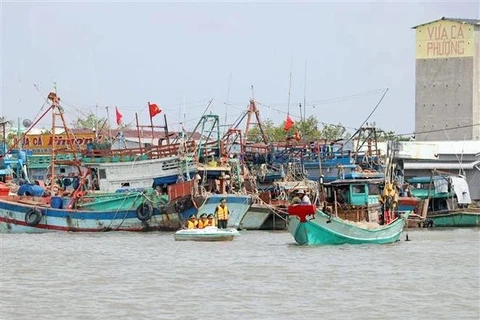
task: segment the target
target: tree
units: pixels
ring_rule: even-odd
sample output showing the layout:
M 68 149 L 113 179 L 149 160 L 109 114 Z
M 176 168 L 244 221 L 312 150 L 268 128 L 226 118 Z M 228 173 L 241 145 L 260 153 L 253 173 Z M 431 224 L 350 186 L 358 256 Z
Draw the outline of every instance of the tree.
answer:
M 350 135 L 346 130 L 346 129 L 340 122 L 338 125 L 328 124 L 324 124 L 322 129 L 320 131 L 320 137 L 329 141 L 345 139 L 349 139 Z
M 301 134 L 302 140 L 313 141 L 319 139 L 325 139 L 330 141 L 335 140 L 346 139 L 350 136 L 346 130 L 340 123 L 337 125 L 324 124 L 321 130 L 318 129 L 318 118 L 311 116 L 307 119 L 298 121 L 291 127 L 289 131 L 284 131 L 285 121 L 276 127 L 271 120 L 267 120 L 261 125 L 270 142 L 271 141 L 277 141 L 284 140 L 289 136 L 293 136 L 297 130 Z M 262 141 L 260 131 L 258 127 L 250 129 L 247 135 L 247 139 L 251 141 L 255 141 L 259 142 Z
M 377 141 L 402 141 L 410 141 L 410 136 L 398 135 L 393 131 L 385 131 L 381 129 L 380 129 L 376 132 L 378 132 Z
M 275 126 L 272 120 L 267 120 L 262 122 L 262 128 L 264 132 L 267 137 L 268 141 L 276 141 L 280 140 L 285 139 L 286 136 L 284 132 L 283 128 Z M 261 133 L 260 132 L 260 128 L 257 126 L 247 131 L 247 140 L 251 141 L 260 142 L 262 141 Z
M 321 133 L 318 129 L 318 120 L 315 116 L 310 116 L 309 118 L 305 120 L 301 120 L 295 123 L 292 129 L 294 133 L 297 129 L 299 131 L 301 135 L 303 140 L 312 140 L 310 141 L 316 140 L 322 138 Z
M 84 118 L 78 118 L 72 125 L 76 128 L 87 129 L 91 130 L 96 129 L 94 130 L 99 130 L 103 127 L 104 129 L 108 129 L 109 126 L 107 122 L 106 123 L 106 118 L 99 118 L 94 114 L 92 112 L 89 114 Z

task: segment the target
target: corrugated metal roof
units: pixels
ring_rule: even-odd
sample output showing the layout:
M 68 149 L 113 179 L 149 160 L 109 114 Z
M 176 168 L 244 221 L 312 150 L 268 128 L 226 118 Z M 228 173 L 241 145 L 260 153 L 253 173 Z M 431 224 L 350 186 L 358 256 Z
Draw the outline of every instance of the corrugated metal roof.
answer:
M 439 19 L 425 23 L 412 27 L 412 29 L 415 29 L 422 26 L 440 21 L 444 20 L 449 21 L 474 25 L 479 25 L 480 27 L 480 20 L 478 19 L 471 19 L 457 18 L 453 18 L 441 17 L 443 18 Z
M 404 162 L 404 169 L 438 169 L 442 170 L 451 169 L 472 169 L 476 166 L 480 165 L 480 161 L 473 161 L 475 162 L 463 163 L 457 163 L 459 162 L 454 163 L 450 162 L 451 163 L 441 162 Z

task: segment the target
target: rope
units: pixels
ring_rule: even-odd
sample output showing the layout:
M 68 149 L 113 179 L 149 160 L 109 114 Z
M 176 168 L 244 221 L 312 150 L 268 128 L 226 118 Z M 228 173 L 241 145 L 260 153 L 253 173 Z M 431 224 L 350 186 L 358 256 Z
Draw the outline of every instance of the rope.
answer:
M 132 194 L 131 193 L 127 193 L 123 199 L 123 200 L 120 206 L 118 206 L 113 219 L 111 219 L 110 224 L 107 228 L 111 228 L 112 225 L 114 220 L 116 219 L 117 215 L 119 212 L 121 207 L 122 207 L 126 200 L 128 195 Z M 113 230 L 117 231 L 123 224 L 127 216 L 128 212 L 129 211 L 125 211 L 125 213 L 122 219 L 122 220 L 117 227 L 113 229 Z M 137 191 L 137 197 L 135 198 L 135 202 L 136 201 L 139 195 L 143 195 L 143 193 L 138 193 Z

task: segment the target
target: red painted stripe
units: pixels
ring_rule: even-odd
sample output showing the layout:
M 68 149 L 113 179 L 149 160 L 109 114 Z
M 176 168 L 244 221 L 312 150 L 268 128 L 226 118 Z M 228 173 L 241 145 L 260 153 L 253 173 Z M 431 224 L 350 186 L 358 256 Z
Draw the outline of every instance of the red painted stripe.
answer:
M 109 229 L 101 228 L 103 229 L 82 228 L 66 227 L 51 225 L 43 224 L 39 224 L 32 228 L 42 229 L 47 230 L 64 231 L 77 232 L 103 232 Z M 4 218 L 6 217 L 0 217 L 0 222 L 8 223 L 16 225 L 31 227 L 26 224 L 26 222 L 14 219 Z M 119 229 L 111 229 L 113 231 L 123 231 L 140 232 L 144 230 L 141 228 L 121 228 Z

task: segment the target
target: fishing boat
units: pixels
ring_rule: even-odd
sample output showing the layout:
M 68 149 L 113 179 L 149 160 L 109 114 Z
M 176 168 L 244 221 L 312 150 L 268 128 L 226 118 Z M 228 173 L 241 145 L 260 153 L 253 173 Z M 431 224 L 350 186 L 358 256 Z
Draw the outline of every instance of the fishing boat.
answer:
M 383 225 L 372 223 L 357 223 L 324 213 L 313 205 L 297 205 L 288 207 L 289 219 L 288 229 L 297 243 L 301 245 L 328 245 L 351 244 L 383 244 L 392 243 L 398 241 L 404 228 L 405 220 L 401 217 L 394 218 L 390 223 Z
M 23 191 L 20 187 L 17 194 L 5 193 L 0 194 L 0 232 L 14 233 L 21 232 L 69 231 L 78 232 L 90 232 L 115 230 L 124 231 L 178 230 L 183 224 L 183 218 L 195 213 L 196 209 L 192 204 L 190 195 L 192 183 L 188 181 L 168 187 L 169 199 L 167 204 L 162 190 L 154 189 L 127 189 L 119 193 L 103 192 L 97 188 L 94 179 L 98 177 L 97 185 L 102 185 L 101 179 L 107 179 L 106 173 L 110 168 L 95 165 L 89 166 L 87 161 L 82 162 L 77 156 L 73 144 L 74 138 L 68 130 L 59 98 L 56 93 L 52 92 L 47 97 L 52 103 L 39 119 L 34 122 L 30 128 L 49 112 L 52 112 L 52 141 L 56 141 L 56 122 L 60 119 L 65 133 L 68 150 L 55 145 L 52 149 L 52 153 L 49 167 L 50 171 L 50 183 L 45 187 L 38 185 L 26 185 Z M 128 165 L 131 171 L 145 172 L 142 167 L 143 161 L 148 163 L 157 158 L 162 161 L 162 156 L 166 157 L 169 163 L 180 162 L 180 158 L 171 159 L 175 148 L 185 150 L 178 145 L 163 145 L 158 147 L 158 153 L 150 150 L 148 159 L 141 159 Z M 57 166 L 68 166 L 76 168 L 77 172 L 74 178 L 75 182 L 69 193 L 61 192 L 54 183 Z M 57 155 L 63 152 L 70 152 L 71 159 L 59 161 Z M 106 158 L 94 156 L 100 164 Z M 93 169 L 97 169 L 96 176 L 91 173 Z M 110 178 L 114 178 L 115 174 L 112 170 Z M 139 158 L 145 154 L 137 154 Z M 155 159 L 151 159 L 153 153 Z M 170 152 L 160 152 L 166 150 Z
M 174 239 L 177 241 L 230 241 L 241 234 L 234 228 L 220 229 L 216 227 L 210 227 L 212 226 L 201 229 L 184 229 L 177 231 L 174 235 Z
M 411 197 L 399 197 L 399 205 L 405 206 L 414 199 L 421 203 L 421 212 L 431 227 L 476 227 L 480 226 L 480 208 L 472 207 L 469 188 L 464 176 L 460 175 L 455 175 L 447 173 L 443 174 L 434 171 L 431 176 L 423 176 L 411 177 L 406 179 L 409 185 Z
M 290 204 L 290 200 L 297 191 L 301 190 L 307 193 L 314 203 L 318 197 L 318 184 L 314 181 L 303 179 L 304 180 L 282 181 L 273 182 L 269 187 L 262 188 L 258 195 L 253 195 L 253 203 L 245 215 L 241 222 L 241 228 L 248 230 L 286 230 L 288 217 L 287 208 Z
M 289 219 L 288 229 L 298 244 L 324 245 L 333 244 L 383 244 L 397 242 L 405 226 L 405 220 L 410 213 L 397 211 L 398 193 L 392 181 L 393 173 L 392 158 L 394 154 L 390 154 L 387 160 L 385 179 L 339 180 L 326 184 L 325 199 L 322 208 L 318 208 L 314 205 L 292 205 L 288 207 Z

